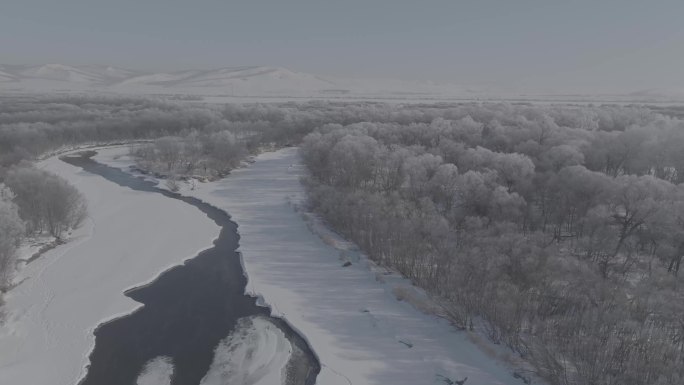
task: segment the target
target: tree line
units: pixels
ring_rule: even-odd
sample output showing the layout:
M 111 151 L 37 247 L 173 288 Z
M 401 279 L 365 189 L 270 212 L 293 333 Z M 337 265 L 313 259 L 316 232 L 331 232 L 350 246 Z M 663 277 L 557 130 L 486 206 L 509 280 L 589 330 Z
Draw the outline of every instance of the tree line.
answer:
M 0 291 L 4 291 L 8 287 L 16 266 L 16 252 L 22 241 L 29 237 L 44 235 L 48 235 L 55 238 L 56 242 L 60 242 L 64 234 L 80 225 L 87 215 L 87 204 L 85 199 L 79 191 L 67 181 L 59 176 L 43 170 L 38 169 L 29 164 L 23 163 L 9 168 L 0 187 Z
M 451 320 L 465 328 L 481 324 L 494 342 L 504 344 L 536 366 L 540 374 L 554 384 L 680 384 L 684 378 L 684 293 L 679 272 L 684 249 L 684 121 L 638 108 L 598 107 L 540 107 L 484 104 L 456 107 L 429 122 L 372 122 L 325 125 L 304 139 L 301 153 L 310 173 L 306 183 L 312 205 L 334 228 L 357 243 L 377 263 L 394 268 L 420 286 L 443 299 Z

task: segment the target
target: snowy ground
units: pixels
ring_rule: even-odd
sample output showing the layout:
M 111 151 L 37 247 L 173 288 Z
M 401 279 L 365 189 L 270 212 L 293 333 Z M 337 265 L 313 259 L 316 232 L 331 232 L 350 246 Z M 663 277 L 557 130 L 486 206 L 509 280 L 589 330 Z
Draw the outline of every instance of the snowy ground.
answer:
M 262 297 L 273 309 L 274 314 L 282 316 L 296 329 L 300 330 L 320 359 L 322 367 L 317 383 L 326 385 L 397 384 L 415 385 L 444 383 L 442 376 L 454 379 L 468 378 L 466 385 L 522 384 L 512 376 L 512 370 L 502 363 L 503 349 L 489 346 L 486 353 L 475 344 L 471 335 L 456 330 L 442 319 L 423 313 L 405 301 L 397 301 L 397 290 L 421 296 L 421 291 L 410 287 L 408 282 L 394 275 L 384 275 L 351 245 L 332 232 L 323 228 L 315 216 L 298 211 L 305 194 L 299 180 L 303 172 L 295 148 L 262 154 L 248 167 L 236 170 L 226 179 L 209 183 L 198 183 L 194 191 L 184 185 L 182 193 L 195 196 L 227 211 L 237 223 L 243 260 L 249 279 L 247 291 Z M 100 152 L 95 160 L 126 169 L 131 163 L 124 148 L 112 148 Z M 352 266 L 342 268 L 343 260 L 352 260 Z
M 92 331 L 101 322 L 132 312 L 139 304 L 121 294 L 126 290 L 153 280 L 159 273 L 208 247 L 218 234 L 219 228 L 196 208 L 176 200 L 162 198 L 157 194 L 138 192 L 115 185 L 98 176 L 88 174 L 53 157 L 38 165 L 66 178 L 85 194 L 89 205 L 89 218 L 71 237 L 68 243 L 51 250 L 21 270 L 16 280 L 21 283 L 6 295 L 6 320 L 0 327 L 0 384 L 61 385 L 74 385 L 81 378 L 94 342 Z

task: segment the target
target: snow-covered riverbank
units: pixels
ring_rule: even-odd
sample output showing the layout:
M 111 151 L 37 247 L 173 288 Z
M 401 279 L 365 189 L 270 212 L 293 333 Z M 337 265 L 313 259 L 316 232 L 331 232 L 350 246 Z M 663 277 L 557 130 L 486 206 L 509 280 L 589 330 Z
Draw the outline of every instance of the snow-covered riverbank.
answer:
M 486 354 L 471 341 L 466 333 L 457 331 L 444 320 L 423 313 L 407 303 L 396 299 L 396 287 L 411 287 L 393 275 L 379 281 L 371 264 L 362 256 L 349 267 L 343 267 L 340 258 L 341 249 L 349 248 L 349 244 L 331 232 L 314 233 L 302 214 L 294 209 L 305 197 L 299 178 L 303 173 L 295 148 L 288 148 L 258 156 L 255 163 L 235 171 L 225 179 L 209 183 L 199 183 L 193 191 L 185 185 L 182 192 L 199 198 L 228 212 L 239 226 L 240 246 L 246 271 L 249 277 L 248 291 L 264 298 L 276 315 L 280 315 L 303 334 L 319 357 L 323 367 L 317 382 L 326 385 L 345 384 L 444 384 L 442 376 L 454 379 L 468 378 L 467 384 L 521 384 L 520 380 L 513 378 L 510 370 L 494 357 L 496 350 Z M 98 161 L 126 169 L 131 163 L 124 148 L 102 150 L 96 157 Z
M 198 251 L 208 247 L 220 229 L 196 208 L 179 201 L 163 198 L 156 194 L 138 192 L 118 186 L 96 175 L 92 175 L 52 157 L 40 163 L 39 167 L 58 174 L 73 183 L 88 199 L 89 216 L 81 228 L 72 235 L 70 242 L 49 251 L 19 272 L 16 282 L 23 281 L 6 295 L 5 322 L 0 325 L 0 384 L 73 385 L 81 378 L 94 342 L 93 331 L 101 322 L 129 313 L 141 305 L 122 295 L 125 290 L 150 282 L 161 272 L 195 255 Z

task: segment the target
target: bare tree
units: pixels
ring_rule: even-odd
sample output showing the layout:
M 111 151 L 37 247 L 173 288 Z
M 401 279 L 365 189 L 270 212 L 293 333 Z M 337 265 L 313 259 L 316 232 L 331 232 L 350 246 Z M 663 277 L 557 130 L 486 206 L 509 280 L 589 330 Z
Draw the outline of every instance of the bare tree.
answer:
M 8 173 L 5 182 L 15 195 L 14 201 L 19 208 L 19 215 L 28 223 L 28 232 L 37 233 L 46 232 L 57 238 L 61 238 L 64 232 L 79 225 L 85 217 L 87 210 L 87 205 L 85 199 L 79 191 L 64 179 L 52 173 L 26 166 L 12 168 Z
M 8 190 L 0 186 L 0 290 L 8 283 L 14 269 L 15 257 L 16 249 L 23 237 L 24 233 L 24 224 L 18 214 L 18 209 L 15 204 L 11 201 L 12 195 Z

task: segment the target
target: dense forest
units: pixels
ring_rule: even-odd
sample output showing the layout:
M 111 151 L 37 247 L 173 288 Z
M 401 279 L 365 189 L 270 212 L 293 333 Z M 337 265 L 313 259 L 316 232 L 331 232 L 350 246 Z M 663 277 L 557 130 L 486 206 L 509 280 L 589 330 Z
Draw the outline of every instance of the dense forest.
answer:
M 684 122 L 643 109 L 606 107 L 565 108 L 500 105 L 458 106 L 428 123 L 387 123 L 327 124 L 305 138 L 301 151 L 311 174 L 307 182 L 313 207 L 336 229 L 357 243 L 378 263 L 396 269 L 415 283 L 443 299 L 452 320 L 465 329 L 481 325 L 493 342 L 504 344 L 528 360 L 553 384 L 681 384 L 684 379 L 684 293 L 679 272 L 684 246 Z
M 82 196 L 65 181 L 32 167 L 28 162 L 55 151 L 73 146 L 145 140 L 133 153 L 142 169 L 170 176 L 223 177 L 247 155 L 268 148 L 299 144 L 310 175 L 305 181 L 312 207 L 335 229 L 357 243 L 377 263 L 397 270 L 440 300 L 455 326 L 484 330 L 493 342 L 506 346 L 530 362 L 552 384 L 614 385 L 679 384 L 684 380 L 684 292 L 680 270 L 684 249 L 684 122 L 679 119 L 683 109 L 604 106 L 542 106 L 503 104 L 406 104 L 306 102 L 302 103 L 227 105 L 112 96 L 25 96 L 0 99 L 0 287 L 10 281 L 17 247 L 28 234 L 51 234 L 57 238 L 80 222 L 86 213 Z

